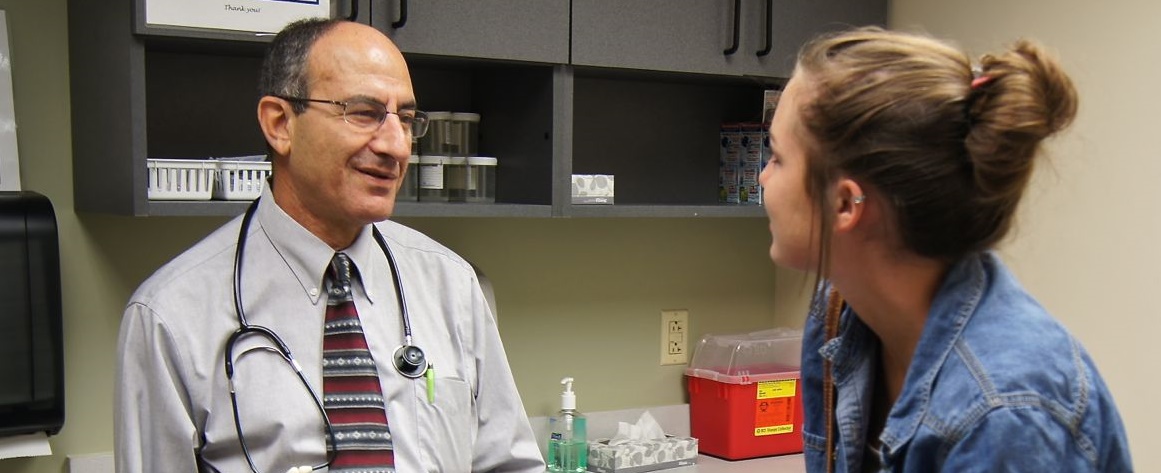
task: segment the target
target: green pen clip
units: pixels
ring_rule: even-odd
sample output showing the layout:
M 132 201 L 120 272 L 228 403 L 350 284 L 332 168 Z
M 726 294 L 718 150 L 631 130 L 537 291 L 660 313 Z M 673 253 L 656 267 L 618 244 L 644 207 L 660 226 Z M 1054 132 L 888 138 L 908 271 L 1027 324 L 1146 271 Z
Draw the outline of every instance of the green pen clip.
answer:
M 433 365 L 429 365 L 425 373 L 427 394 L 427 398 L 429 403 L 430 404 L 434 403 L 435 395 L 435 374 Z

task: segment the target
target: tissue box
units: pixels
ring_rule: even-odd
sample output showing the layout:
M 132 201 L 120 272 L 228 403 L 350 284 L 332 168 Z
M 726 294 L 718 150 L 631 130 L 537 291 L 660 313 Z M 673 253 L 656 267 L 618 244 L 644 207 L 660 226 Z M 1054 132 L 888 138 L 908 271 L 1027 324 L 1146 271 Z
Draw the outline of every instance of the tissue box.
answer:
M 587 470 L 599 473 L 637 473 L 691 465 L 695 464 L 698 453 L 698 439 L 690 437 L 667 436 L 664 440 L 635 440 L 616 445 L 608 445 L 608 438 L 589 442 L 588 463 Z
M 571 199 L 571 204 L 603 204 L 610 205 L 614 203 L 614 175 L 582 175 L 572 174 Z

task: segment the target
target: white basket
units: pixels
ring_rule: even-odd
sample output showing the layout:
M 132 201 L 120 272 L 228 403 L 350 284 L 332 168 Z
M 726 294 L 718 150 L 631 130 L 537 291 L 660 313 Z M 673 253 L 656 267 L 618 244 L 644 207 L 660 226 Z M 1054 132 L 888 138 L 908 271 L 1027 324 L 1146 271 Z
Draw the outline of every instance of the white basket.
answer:
M 147 198 L 151 200 L 207 200 L 211 198 L 216 165 L 213 161 L 203 160 L 168 159 L 147 159 L 148 177 Z
M 271 172 L 271 163 L 262 161 L 242 161 L 221 160 L 217 162 L 217 181 L 212 194 L 215 199 L 230 200 L 252 200 L 260 197 L 267 180 Z

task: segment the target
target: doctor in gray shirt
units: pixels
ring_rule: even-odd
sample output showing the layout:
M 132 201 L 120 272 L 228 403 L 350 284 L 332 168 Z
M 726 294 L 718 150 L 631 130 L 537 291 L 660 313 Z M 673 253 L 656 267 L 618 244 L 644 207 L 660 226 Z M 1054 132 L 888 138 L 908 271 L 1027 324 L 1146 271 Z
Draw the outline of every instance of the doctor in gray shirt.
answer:
M 118 472 L 277 472 L 309 470 L 352 471 L 328 463 L 335 434 L 328 429 L 321 410 L 323 331 L 328 295 L 324 276 L 337 251 L 348 256 L 353 270 L 350 290 L 377 373 L 389 428 L 388 441 L 395 466 L 372 470 L 410 472 L 545 471 L 489 308 L 472 267 L 455 253 L 416 231 L 388 221 L 408 163 L 412 139 L 426 128 L 403 56 L 387 37 L 368 26 L 334 20 L 308 20 L 290 25 L 274 39 L 263 67 L 258 116 L 273 162 L 273 179 L 246 216 L 234 219 L 158 270 L 137 290 L 127 305 L 120 333 L 115 416 L 116 463 Z M 412 340 L 433 368 L 412 379 L 396 368 L 394 353 L 404 344 L 405 320 L 409 320 Z M 227 358 L 227 342 L 244 324 L 251 328 L 234 337 Z M 226 375 L 227 360 L 234 372 L 231 382 Z

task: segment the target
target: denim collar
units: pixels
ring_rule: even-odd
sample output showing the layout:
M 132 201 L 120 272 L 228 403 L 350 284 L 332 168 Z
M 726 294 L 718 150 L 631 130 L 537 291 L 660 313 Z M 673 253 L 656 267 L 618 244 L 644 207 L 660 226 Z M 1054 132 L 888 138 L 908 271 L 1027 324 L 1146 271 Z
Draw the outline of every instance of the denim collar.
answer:
M 997 266 L 996 256 L 990 253 L 980 253 L 967 256 L 950 269 L 934 299 L 906 376 L 902 391 L 892 408 L 880 438 L 888 455 L 894 455 L 913 437 L 928 411 L 934 381 L 965 327 L 975 312 L 987 287 L 988 273 Z M 819 351 L 823 358 L 832 359 L 836 383 L 840 383 L 865 366 L 867 357 L 877 353 L 879 344 L 873 333 L 848 307 L 843 312 L 838 337 L 824 344 Z

